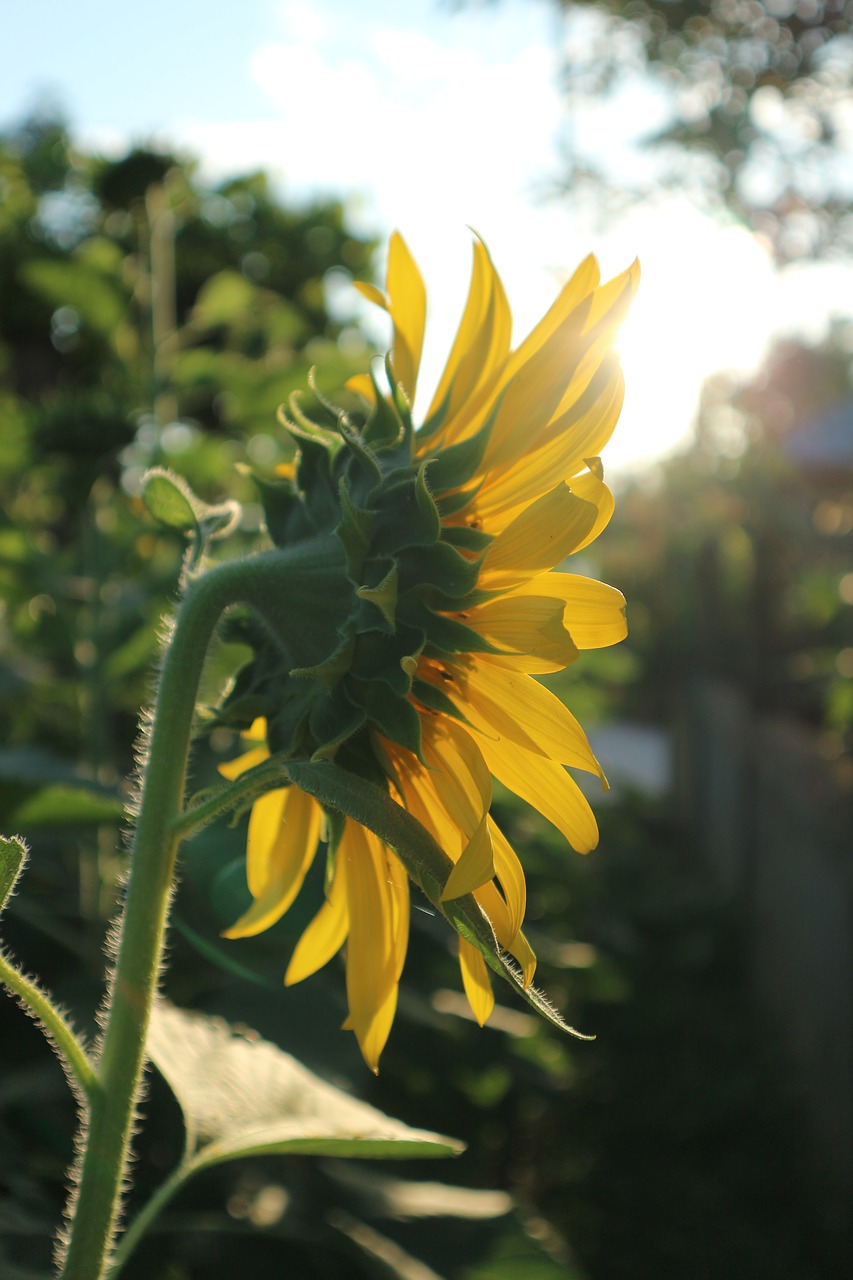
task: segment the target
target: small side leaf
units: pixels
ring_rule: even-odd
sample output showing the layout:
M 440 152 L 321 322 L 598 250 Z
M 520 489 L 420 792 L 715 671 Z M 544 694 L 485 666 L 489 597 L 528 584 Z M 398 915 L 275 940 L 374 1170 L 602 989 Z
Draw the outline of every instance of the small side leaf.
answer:
M 4 908 L 12 893 L 25 864 L 27 856 L 26 845 L 17 837 L 8 838 L 0 835 L 0 913 Z
M 188 533 L 198 533 L 199 525 L 192 493 L 183 479 L 163 469 L 156 468 L 146 473 L 142 480 L 141 493 L 142 501 L 153 518 L 166 527 Z
M 251 1032 L 240 1032 L 222 1020 L 179 1009 L 161 1000 L 153 1010 L 146 1051 L 173 1091 L 184 1112 L 192 1169 L 196 1169 L 249 1155 L 274 1154 L 302 1154 L 370 1158 L 438 1157 L 460 1154 L 463 1144 L 452 1138 L 411 1128 L 321 1080 L 288 1054 Z

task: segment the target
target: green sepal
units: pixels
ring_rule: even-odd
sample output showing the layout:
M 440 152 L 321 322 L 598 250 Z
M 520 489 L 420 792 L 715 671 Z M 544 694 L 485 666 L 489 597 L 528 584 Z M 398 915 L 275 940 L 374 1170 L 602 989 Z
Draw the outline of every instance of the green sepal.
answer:
M 360 581 L 365 560 L 370 549 L 374 519 L 371 512 L 355 506 L 351 499 L 345 478 L 341 477 L 339 483 L 339 492 L 342 515 L 339 523 L 335 531 L 344 548 L 349 577 L 356 583 Z
M 393 637 L 375 630 L 361 633 L 356 637 L 351 672 L 356 679 L 381 681 L 396 694 L 405 697 L 410 692 L 412 675 L 402 666 L 405 659 L 419 657 L 425 642 L 425 635 L 420 629 L 407 626 L 399 626 Z
M 391 567 L 376 587 L 363 586 L 358 588 L 355 593 L 357 597 L 375 606 L 380 612 L 393 632 L 396 622 L 396 616 L 398 576 L 397 564 L 392 563 Z
M 444 903 L 442 893 L 454 864 L 423 826 L 385 792 L 366 780 L 330 762 L 299 762 L 287 762 L 286 767 L 294 783 L 328 809 L 335 809 L 372 831 L 397 854 L 413 882 L 420 887 L 437 912 L 445 917 L 459 934 L 480 952 L 491 969 L 511 985 L 524 1000 L 559 1029 L 582 1039 L 591 1039 L 569 1026 L 544 995 L 531 987 L 525 988 L 518 966 L 499 947 L 491 924 L 471 893 Z
M 394 554 L 412 546 L 431 546 L 438 542 L 441 534 L 441 519 L 426 482 L 425 468 L 422 464 L 416 475 L 409 474 L 398 480 L 385 484 L 376 496 L 375 508 L 377 515 L 372 545 L 372 554 Z
M 0 913 L 4 909 L 7 902 L 12 893 L 25 865 L 27 858 L 27 850 L 25 845 L 19 837 L 13 837 L 9 838 L 0 836 Z
M 365 722 L 365 712 L 348 698 L 343 686 L 337 686 L 326 697 L 315 699 L 309 717 L 309 726 L 313 741 L 319 744 L 312 753 L 312 760 L 332 759 L 341 744 L 357 732 Z
M 412 686 L 412 697 L 428 709 L 441 714 L 447 715 L 464 723 L 469 723 L 453 702 L 442 690 L 422 680 L 415 679 Z
M 410 625 L 423 630 L 427 638 L 427 644 L 449 653 L 481 652 L 497 654 L 503 652 L 478 633 L 455 618 L 436 612 L 413 592 L 400 606 L 400 616 Z
M 494 539 L 494 535 L 468 525 L 461 526 L 445 526 L 442 531 L 442 540 L 459 549 L 476 553 L 484 551 L 489 547 Z
M 493 419 L 491 416 L 487 423 L 472 436 L 456 444 L 442 448 L 440 452 L 426 461 L 429 468 L 429 481 L 434 491 L 438 494 L 446 491 L 459 489 L 470 481 L 481 463 L 492 432 Z
M 391 362 L 391 352 L 387 351 L 385 358 L 386 376 L 392 391 L 393 401 L 403 428 L 403 441 L 407 447 L 407 452 L 411 455 L 414 436 L 414 427 L 411 410 L 411 403 L 402 384 L 394 380 Z
M 368 719 L 385 737 L 408 749 L 423 763 L 420 718 L 416 710 L 407 697 L 390 695 L 388 690 L 372 682 L 364 682 L 351 677 L 346 683 L 350 697 L 364 708 Z
M 299 446 L 297 469 L 297 479 L 306 512 L 314 529 L 318 531 L 330 532 L 339 524 L 340 512 L 337 490 L 337 484 L 332 475 L 332 457 L 327 447 L 313 439 L 305 439 Z
M 445 519 L 459 512 L 469 505 L 476 496 L 482 486 L 482 482 L 469 488 L 445 494 L 436 500 L 437 505 L 441 518 Z
M 404 425 L 397 413 L 395 406 L 383 394 L 371 369 L 370 376 L 375 394 L 374 406 L 365 424 L 362 432 L 364 440 L 370 445 L 381 451 L 395 448 L 402 442 L 404 435 Z
M 265 524 L 271 540 L 279 547 L 286 547 L 311 535 L 313 531 L 301 497 L 296 488 L 289 480 L 270 481 L 252 473 L 252 478 L 259 492 L 264 513 Z
M 468 595 L 476 585 L 480 570 L 480 562 L 467 559 L 448 544 L 440 542 L 430 547 L 412 547 L 400 556 L 400 574 L 399 589 L 401 594 L 419 587 L 435 587 L 448 596 L 456 598 Z
M 340 433 L 350 452 L 354 461 L 360 464 L 370 483 L 374 486 L 380 482 L 382 477 L 379 461 L 363 435 L 348 419 L 342 418 L 339 424 Z
M 331 689 L 351 667 L 355 640 L 351 637 L 344 638 L 334 651 L 322 662 L 313 666 L 305 666 L 291 669 L 290 673 L 291 677 L 317 679 Z
M 442 401 L 433 414 L 431 414 L 417 431 L 416 436 L 418 442 L 428 440 L 440 430 L 446 421 L 453 389 L 451 385 Z
M 293 418 L 288 417 L 282 404 L 277 411 L 278 421 L 296 441 L 311 441 L 321 444 L 333 453 L 340 448 L 341 442 L 337 432 L 314 422 L 304 413 L 299 402 L 301 394 L 299 391 L 292 391 L 288 399 L 288 407 Z M 337 415 L 332 415 L 335 422 Z

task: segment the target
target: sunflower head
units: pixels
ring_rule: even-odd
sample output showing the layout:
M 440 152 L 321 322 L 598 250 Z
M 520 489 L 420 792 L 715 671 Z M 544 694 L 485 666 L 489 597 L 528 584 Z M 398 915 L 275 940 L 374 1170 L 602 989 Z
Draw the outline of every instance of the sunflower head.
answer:
M 264 742 L 226 770 L 232 776 L 270 751 L 292 762 L 327 763 L 382 790 L 424 828 L 449 861 L 440 896 L 445 903 L 469 895 L 530 983 L 535 961 L 523 935 L 524 878 L 519 859 L 489 814 L 493 775 L 540 811 L 581 852 L 593 847 L 598 837 L 592 812 L 565 766 L 601 772 L 578 723 L 534 677 L 569 665 L 582 649 L 614 643 L 624 635 L 624 600 L 614 588 L 553 568 L 594 540 L 614 507 L 597 456 L 618 420 L 623 384 L 611 341 L 638 281 L 636 266 L 602 286 L 594 259 L 586 259 L 529 337 L 513 350 L 506 295 L 484 246 L 477 240 L 469 296 L 452 351 L 421 426 L 412 417 L 425 322 L 425 293 L 419 272 L 401 237 L 392 237 L 386 292 L 362 285 L 362 292 L 389 312 L 394 330 L 385 390 L 371 374 L 350 380 L 346 410 L 318 398 L 321 420 L 308 419 L 295 396 L 280 417 L 297 444 L 296 460 L 259 484 L 268 530 L 281 566 L 281 583 L 247 626 L 254 653 L 224 709 L 234 723 L 253 720 Z M 333 856 L 327 901 L 297 948 L 286 980 L 305 976 L 346 942 L 350 1021 L 367 1059 L 374 1068 L 393 1015 L 408 918 L 407 880 L 394 850 L 347 811 L 292 786 L 256 801 L 249 830 L 248 877 L 254 903 L 229 935 L 258 932 L 287 910 L 324 833 Z M 483 956 L 462 936 L 459 953 L 465 990 L 480 1022 L 490 1013 L 491 994 Z

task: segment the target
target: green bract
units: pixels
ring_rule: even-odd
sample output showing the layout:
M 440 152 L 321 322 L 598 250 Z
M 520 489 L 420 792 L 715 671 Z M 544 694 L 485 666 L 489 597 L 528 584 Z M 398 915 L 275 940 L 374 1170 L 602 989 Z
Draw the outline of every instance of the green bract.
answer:
M 375 406 L 361 426 L 345 413 L 323 404 L 327 425 L 309 422 L 294 399 L 282 421 L 299 446 L 291 478 L 257 479 L 270 537 L 281 550 L 281 600 L 264 599 L 264 623 L 245 623 L 256 656 L 241 673 L 224 710 L 230 722 L 246 724 L 259 715 L 266 718 L 270 750 L 317 759 L 334 757 L 346 743 L 344 762 L 361 774 L 375 772 L 359 731 L 368 725 L 421 757 L 421 722 L 412 697 L 425 707 L 461 717 L 450 699 L 415 677 L 418 659 L 452 653 L 495 650 L 460 619 L 466 609 L 486 598 L 477 585 L 482 555 L 492 538 L 473 526 L 442 528 L 442 515 L 454 506 L 480 464 L 491 427 L 433 458 L 413 460 L 413 428 L 408 403 L 399 386 L 391 399 L 382 396 L 376 384 Z

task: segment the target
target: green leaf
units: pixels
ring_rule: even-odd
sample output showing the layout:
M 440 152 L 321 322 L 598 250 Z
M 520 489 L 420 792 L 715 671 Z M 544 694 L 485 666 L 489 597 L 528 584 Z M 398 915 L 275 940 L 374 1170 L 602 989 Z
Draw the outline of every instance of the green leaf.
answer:
M 458 1154 L 464 1147 L 457 1140 L 407 1126 L 325 1082 L 285 1052 L 251 1032 L 240 1032 L 221 1020 L 178 1009 L 162 1000 L 153 1010 L 147 1045 L 148 1055 L 169 1084 L 184 1112 L 192 1170 L 250 1155 L 275 1154 L 301 1154 L 372 1158 L 438 1157 Z
M 18 827 L 62 827 L 70 825 L 112 823 L 120 821 L 124 815 L 124 802 L 116 796 L 84 787 L 76 787 L 59 783 L 45 787 L 24 799 L 13 812 L 11 820 Z
M 17 837 L 8 838 L 0 835 L 0 912 L 4 908 L 24 867 L 27 856 L 26 845 Z
M 524 986 L 522 975 L 514 960 L 499 948 L 491 923 L 471 894 L 443 902 L 442 893 L 453 867 L 451 860 L 421 824 L 377 786 L 329 761 L 289 761 L 281 766 L 294 783 L 326 807 L 341 812 L 372 831 L 396 852 L 414 883 L 420 887 L 435 908 L 446 917 L 459 934 L 480 951 L 489 967 L 512 986 L 531 1007 L 560 1029 L 581 1039 L 593 1039 L 569 1026 L 543 993 L 533 988 Z

